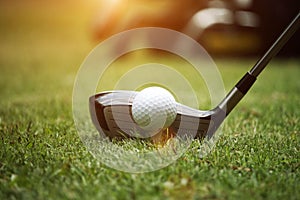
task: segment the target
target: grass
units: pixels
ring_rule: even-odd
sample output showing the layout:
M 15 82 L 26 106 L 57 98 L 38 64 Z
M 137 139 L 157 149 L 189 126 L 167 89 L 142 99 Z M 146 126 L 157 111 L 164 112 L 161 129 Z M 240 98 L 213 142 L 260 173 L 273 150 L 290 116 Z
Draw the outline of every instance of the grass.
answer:
M 131 174 L 114 170 L 102 164 L 87 151 L 78 135 L 73 122 L 71 103 L 72 89 L 77 70 L 84 58 L 93 47 L 93 43 L 89 42 L 86 30 L 91 14 L 93 2 L 88 3 L 80 1 L 76 4 L 58 1 L 53 4 L 46 2 L 35 5 L 32 0 L 17 3 L 1 2 L 0 13 L 1 34 L 0 43 L 0 164 L 0 199 L 300 199 L 300 193 L 300 104 L 299 60 L 273 60 L 249 93 L 225 121 L 222 135 L 211 154 L 201 159 L 198 155 L 198 141 L 194 141 L 190 148 L 178 161 L 167 167 L 151 173 Z M 255 61 L 251 60 L 216 60 L 228 91 L 235 83 Z

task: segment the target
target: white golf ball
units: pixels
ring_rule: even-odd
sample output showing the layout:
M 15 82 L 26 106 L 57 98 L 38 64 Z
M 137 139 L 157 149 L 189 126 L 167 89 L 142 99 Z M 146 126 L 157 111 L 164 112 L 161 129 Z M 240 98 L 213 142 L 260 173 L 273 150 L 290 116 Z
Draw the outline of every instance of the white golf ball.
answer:
M 132 108 L 132 115 L 135 122 L 141 127 L 145 130 L 150 131 L 159 131 L 170 126 L 176 118 L 177 112 L 176 106 L 176 102 L 173 96 L 167 90 L 160 87 L 149 87 L 139 92 L 136 96 L 133 101 Z

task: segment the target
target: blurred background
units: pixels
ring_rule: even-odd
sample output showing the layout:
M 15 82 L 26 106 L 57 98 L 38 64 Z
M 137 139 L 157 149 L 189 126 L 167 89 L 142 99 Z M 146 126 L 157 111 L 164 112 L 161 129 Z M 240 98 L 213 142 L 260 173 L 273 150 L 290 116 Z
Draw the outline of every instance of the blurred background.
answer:
M 222 56 L 245 56 L 259 55 L 268 47 L 287 25 L 300 9 L 300 0 L 294 0 L 175 0 L 79 0 L 75 1 L 67 0 L 45 0 L 41 1 L 29 0 L 16 1 L 2 0 L 0 4 L 0 22 L 1 46 L 0 50 L 1 60 L 12 60 L 21 57 L 24 61 L 37 57 L 33 62 L 37 63 L 44 57 L 48 59 L 53 56 L 53 62 L 61 63 L 58 58 L 73 60 L 78 59 L 76 63 L 83 59 L 93 47 L 110 36 L 128 29 L 147 26 L 155 26 L 168 28 L 182 32 L 197 40 L 211 55 Z M 300 35 L 299 30 L 289 43 L 285 46 L 279 55 L 287 57 L 300 57 Z M 126 41 L 121 41 L 121 45 L 126 45 Z
M 250 58 L 251 62 L 244 64 L 236 61 L 238 66 L 252 66 L 254 62 L 283 30 L 300 9 L 300 0 L 294 0 L 194 0 L 78 0 L 45 0 L 41 1 L 31 0 L 14 1 L 2 0 L 0 4 L 0 69 L 2 75 L 0 79 L 1 97 L 3 101 L 12 102 L 14 98 L 17 102 L 25 100 L 30 101 L 27 94 L 31 94 L 32 99 L 45 99 L 49 93 L 55 98 L 59 98 L 57 102 L 64 102 L 69 105 L 75 77 L 78 70 L 83 61 L 92 49 L 102 41 L 115 34 L 133 28 L 147 26 L 156 26 L 168 28 L 182 32 L 197 40 L 210 54 L 216 60 L 220 58 Z M 279 54 L 282 58 L 300 58 L 300 35 L 299 30 Z M 127 45 L 128 41 L 121 40 L 120 47 Z M 142 59 L 133 64 L 147 61 Z M 47 82 L 47 90 L 42 82 Z M 160 51 L 158 58 L 164 56 Z M 222 60 L 220 66 L 225 65 Z M 132 37 L 131 42 L 136 41 Z M 120 68 L 115 71 L 119 72 Z
M 95 18 L 93 34 L 93 38 L 97 41 L 101 41 L 114 34 L 122 31 L 134 28 L 147 26 L 162 27 L 168 28 L 182 32 L 193 38 L 203 45 L 210 54 L 221 56 L 231 56 L 252 55 L 261 54 L 274 40 L 300 10 L 300 0 L 193 0 L 176 1 L 172 0 L 110 0 L 112 1 L 102 0 L 99 9 L 98 14 Z M 285 49 L 281 52 L 280 56 L 296 56 L 300 55 L 300 51 L 298 47 L 300 44 L 299 30 L 297 34 Z

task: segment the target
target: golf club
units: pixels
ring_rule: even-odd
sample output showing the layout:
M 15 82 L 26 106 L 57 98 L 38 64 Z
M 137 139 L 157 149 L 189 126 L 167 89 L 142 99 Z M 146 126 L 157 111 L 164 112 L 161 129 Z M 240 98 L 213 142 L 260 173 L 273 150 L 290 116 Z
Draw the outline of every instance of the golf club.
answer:
M 179 131 L 179 129 L 187 134 L 191 133 L 196 133 L 196 137 L 200 138 L 207 137 L 211 138 L 223 121 L 244 96 L 255 82 L 257 77 L 270 61 L 282 48 L 298 29 L 300 25 L 300 13 L 299 13 L 273 44 L 257 62 L 251 70 L 247 72 L 219 104 L 216 108 L 206 111 L 197 110 L 181 104 L 179 103 L 176 104 L 177 110 L 177 115 L 174 122 L 167 129 L 175 132 Z M 138 92 L 134 91 L 119 91 L 112 91 L 104 92 L 94 95 L 89 98 L 89 103 L 91 118 L 93 123 L 99 132 L 104 134 L 110 138 L 130 138 L 136 136 L 127 133 L 138 132 L 144 132 L 133 120 L 131 112 L 132 103 Z

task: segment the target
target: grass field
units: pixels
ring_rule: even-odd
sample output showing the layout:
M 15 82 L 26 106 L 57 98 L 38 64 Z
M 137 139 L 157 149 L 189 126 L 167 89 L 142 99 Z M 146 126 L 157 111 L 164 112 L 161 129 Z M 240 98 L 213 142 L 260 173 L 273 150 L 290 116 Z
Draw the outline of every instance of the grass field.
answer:
M 254 87 L 225 121 L 222 135 L 211 154 L 201 160 L 197 154 L 197 141 L 195 141 L 186 153 L 174 164 L 155 172 L 140 174 L 130 174 L 109 168 L 93 158 L 81 142 L 74 125 L 72 114 L 72 90 L 77 70 L 85 57 L 95 45 L 89 39 L 88 31 L 90 20 L 93 15 L 95 1 L 79 1 L 75 4 L 70 1 L 46 1 L 37 4 L 33 1 L 11 2 L 1 1 L 0 6 L 0 164 L 0 199 L 207 199 L 300 199 L 300 59 L 288 60 L 274 60 L 262 74 Z M 222 74 L 226 89 L 230 89 L 236 82 L 255 62 L 252 58 L 248 60 L 232 59 L 230 60 L 216 60 Z

